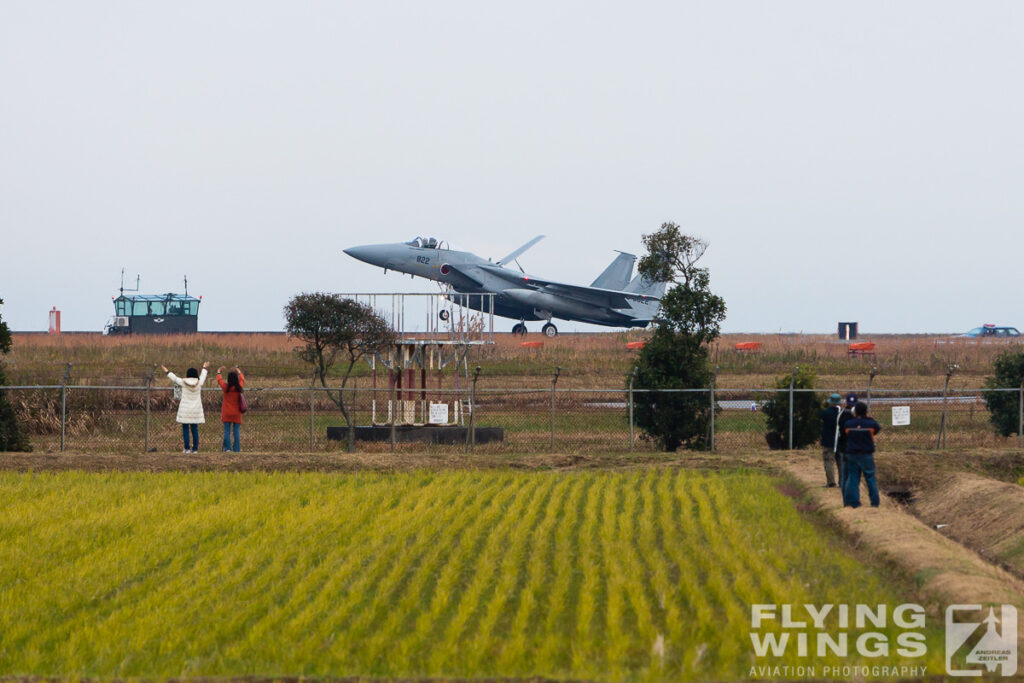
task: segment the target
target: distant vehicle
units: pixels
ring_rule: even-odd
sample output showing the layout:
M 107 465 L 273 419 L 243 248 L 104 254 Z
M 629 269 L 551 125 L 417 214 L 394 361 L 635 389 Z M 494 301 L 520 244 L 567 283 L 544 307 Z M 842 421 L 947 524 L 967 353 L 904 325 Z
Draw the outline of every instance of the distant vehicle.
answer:
M 185 281 L 185 294 L 169 293 L 151 295 L 135 294 L 131 292 L 138 292 L 138 276 L 135 290 L 124 289 L 124 272 L 119 296 L 114 301 L 115 314 L 104 327 L 103 335 L 150 334 L 184 334 L 197 332 L 198 308 L 201 298 L 189 296 L 187 292 L 187 277 Z
M 1015 327 L 997 326 L 990 324 L 986 324 L 980 327 L 973 328 L 961 336 L 972 338 L 998 338 L 1002 339 L 1013 338 L 1019 338 L 1022 336 L 1019 330 Z
M 551 322 L 553 318 L 617 327 L 645 327 L 656 317 L 666 283 L 649 283 L 640 275 L 632 276 L 635 255 L 621 252 L 588 287 L 533 276 L 507 266 L 513 263 L 519 266 L 517 258 L 544 236 L 537 236 L 495 263 L 468 252 L 450 250 L 445 242 L 432 238 L 419 237 L 404 243 L 356 246 L 343 250 L 347 255 L 375 266 L 437 281 L 459 293 L 494 293 L 492 314 L 520 321 L 512 327 L 513 334 L 524 335 L 527 330 L 525 321 L 546 320 L 541 332 L 550 338 L 558 335 L 557 327 Z M 481 297 L 478 311 L 486 305 Z M 469 308 L 478 308 L 471 302 Z

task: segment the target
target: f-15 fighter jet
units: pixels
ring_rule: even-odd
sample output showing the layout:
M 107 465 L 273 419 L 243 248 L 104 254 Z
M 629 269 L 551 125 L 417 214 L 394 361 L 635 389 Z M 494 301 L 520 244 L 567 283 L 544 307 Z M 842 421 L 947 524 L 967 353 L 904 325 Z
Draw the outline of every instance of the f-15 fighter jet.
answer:
M 550 321 L 555 318 L 615 327 L 645 327 L 657 314 L 666 282 L 648 283 L 640 275 L 632 276 L 636 255 L 621 252 L 590 286 L 573 285 L 530 275 L 520 268 L 516 270 L 509 267 L 528 249 L 542 239 L 541 234 L 494 263 L 469 252 L 452 250 L 441 240 L 419 237 L 403 243 L 358 246 L 343 250 L 351 257 L 379 267 L 429 279 L 448 285 L 455 293 L 495 293 L 493 314 L 520 321 L 513 327 L 513 334 L 526 334 L 526 321 L 547 320 L 541 331 L 550 338 L 558 335 L 557 327 Z M 478 309 L 487 306 L 482 300 L 472 308 Z

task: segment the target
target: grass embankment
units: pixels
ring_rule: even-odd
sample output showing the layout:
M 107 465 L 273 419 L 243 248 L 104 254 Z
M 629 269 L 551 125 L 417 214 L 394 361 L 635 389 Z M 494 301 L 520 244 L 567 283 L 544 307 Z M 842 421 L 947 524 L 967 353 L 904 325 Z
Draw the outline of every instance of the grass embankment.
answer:
M 746 679 L 751 664 L 807 664 L 793 648 L 782 658 L 755 659 L 750 640 L 750 605 L 757 603 L 897 605 L 914 599 L 884 571 L 868 568 L 846 553 L 842 542 L 801 516 L 768 475 L 739 471 L 719 473 L 651 469 L 626 473 L 416 472 L 348 475 L 239 473 L 0 474 L 0 671 L 15 675 L 126 677 L 283 675 L 482 676 L 544 676 L 615 680 Z M 941 670 L 940 633 L 929 632 L 929 656 L 906 663 Z M 878 664 L 852 654 L 835 664 Z M 882 630 L 896 639 L 891 620 Z

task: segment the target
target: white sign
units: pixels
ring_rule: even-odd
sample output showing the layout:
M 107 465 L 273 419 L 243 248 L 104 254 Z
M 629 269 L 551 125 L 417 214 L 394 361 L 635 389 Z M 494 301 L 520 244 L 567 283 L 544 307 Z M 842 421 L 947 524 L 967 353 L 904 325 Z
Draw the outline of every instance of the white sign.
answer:
M 892 406 L 892 426 L 901 426 L 910 425 L 910 406 Z
M 432 424 L 447 424 L 449 421 L 449 407 L 447 403 L 431 403 L 429 409 L 429 422 Z

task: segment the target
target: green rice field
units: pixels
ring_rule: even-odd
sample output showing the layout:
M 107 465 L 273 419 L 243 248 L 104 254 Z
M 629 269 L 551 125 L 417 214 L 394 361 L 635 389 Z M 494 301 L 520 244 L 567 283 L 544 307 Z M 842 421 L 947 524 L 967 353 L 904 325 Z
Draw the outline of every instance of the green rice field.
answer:
M 905 585 L 850 556 L 836 536 L 799 511 L 779 479 L 746 470 L 714 473 L 659 468 L 624 472 L 447 471 L 335 475 L 312 473 L 82 473 L 32 474 L 0 472 L 0 671 L 10 675 L 121 677 L 348 675 L 474 677 L 546 676 L 614 681 L 746 678 L 754 664 L 807 664 L 792 651 L 780 658 L 755 659 L 750 638 L 751 605 L 758 603 L 912 603 Z M 928 655 L 907 663 L 941 671 L 940 633 L 929 632 Z M 852 654 L 842 664 L 877 664 Z

